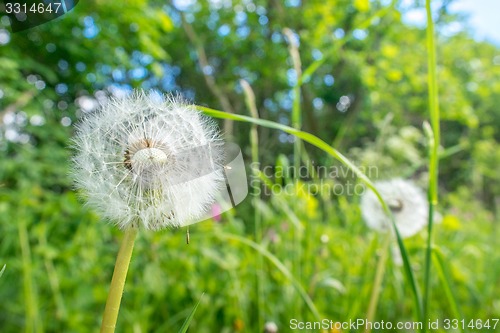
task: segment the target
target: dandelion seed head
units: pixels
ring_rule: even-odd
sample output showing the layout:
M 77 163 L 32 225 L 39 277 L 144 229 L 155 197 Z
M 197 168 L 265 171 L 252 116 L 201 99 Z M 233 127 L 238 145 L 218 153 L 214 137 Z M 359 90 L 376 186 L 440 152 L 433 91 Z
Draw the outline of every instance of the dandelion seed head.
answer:
M 277 333 L 278 331 L 278 327 L 276 323 L 274 322 L 266 322 L 264 326 L 264 333 Z
M 401 179 L 394 179 L 392 180 L 375 182 L 374 184 L 389 207 L 393 215 L 400 234 L 403 238 L 410 237 L 416 234 L 427 224 L 428 210 L 428 203 L 422 190 L 413 183 L 413 182 Z M 367 190 L 361 199 L 361 209 L 363 218 L 369 228 L 382 232 L 392 229 L 390 218 L 384 211 L 381 205 L 373 191 Z
M 72 174 L 77 188 L 81 190 L 88 204 L 104 217 L 116 224 L 123 230 L 131 226 L 141 226 L 146 229 L 155 230 L 170 227 L 180 227 L 205 214 L 211 207 L 218 192 L 224 184 L 222 168 L 224 156 L 222 144 L 216 124 L 179 97 L 168 95 L 148 94 L 142 91 L 137 91 L 127 97 L 112 99 L 95 111 L 86 115 L 78 125 L 73 143 L 77 153 L 74 159 Z

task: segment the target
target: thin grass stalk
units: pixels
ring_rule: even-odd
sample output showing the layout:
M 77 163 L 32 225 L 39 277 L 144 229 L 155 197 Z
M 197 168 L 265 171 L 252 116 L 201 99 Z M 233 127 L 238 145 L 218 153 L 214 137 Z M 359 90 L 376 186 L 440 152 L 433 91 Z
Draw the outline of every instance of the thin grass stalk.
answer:
M 368 279 L 369 278 L 364 279 L 362 284 L 355 294 L 353 294 L 346 298 L 344 302 L 344 307 L 350 309 L 345 318 L 360 318 L 360 310 L 363 306 L 363 311 L 366 304 L 365 300 L 369 298 L 372 290 L 371 283 L 367 283 Z M 375 236 L 365 251 L 360 262 L 368 262 L 373 255 L 379 247 L 379 241 Z M 359 276 L 368 277 L 369 273 L 368 272 L 372 269 L 369 265 L 365 265 L 360 272 Z
M 349 161 L 342 155 L 323 141 L 319 146 L 307 140 L 306 141 L 325 151 L 333 157 L 352 169 L 369 188 L 372 189 L 381 203 L 385 212 L 390 216 L 392 225 L 396 235 L 398 247 L 399 247 L 403 258 L 403 267 L 411 288 L 414 302 L 414 311 L 417 319 L 423 321 L 423 313 L 422 298 L 412 270 L 407 252 L 394 220 L 392 214 L 378 192 L 370 181 Z M 353 39 L 353 34 L 348 37 L 343 39 L 331 49 L 320 59 L 312 63 L 304 70 L 302 75 L 299 80 L 299 85 L 301 85 L 309 80 L 312 75 L 329 59 L 334 56 L 339 49 L 349 41 Z M 357 29 L 363 29 L 369 27 L 373 20 L 384 17 L 388 13 L 393 10 L 398 2 L 397 0 L 393 0 L 390 5 L 379 10 L 372 16 L 359 25 Z M 307 133 L 306 137 L 314 135 Z M 325 150 L 325 145 L 330 148 Z M 287 133 L 293 134 L 291 131 Z
M 436 55 L 435 36 L 431 7 L 431 0 L 426 0 L 427 28 L 426 33 L 426 37 L 428 57 L 428 92 L 431 127 L 431 131 L 428 130 L 430 155 L 429 168 L 429 190 L 428 194 L 429 200 L 428 230 L 424 276 L 423 316 L 423 320 L 427 321 L 429 315 L 430 289 L 430 282 L 433 240 L 433 227 L 434 211 L 438 201 L 438 183 L 439 161 L 440 127 L 440 122 L 438 92 L 436 68 L 437 69 Z M 423 331 L 426 331 L 425 324 Z
M 57 319 L 66 319 L 67 315 L 67 312 L 63 297 L 61 293 L 60 286 L 59 278 L 53 262 L 51 258 L 47 255 L 44 260 L 44 265 L 46 269 L 48 279 L 54 296 L 56 307 L 56 312 L 55 314 Z M 48 241 L 47 243 L 47 238 L 46 231 L 40 234 L 38 239 L 41 246 L 46 248 Z
M 293 95 L 292 114 L 291 118 L 293 127 L 300 130 L 302 126 L 301 101 L 301 94 L 300 90 L 301 84 L 300 79 L 302 76 L 301 62 L 300 55 L 298 48 L 298 44 L 296 40 L 295 41 L 295 36 L 292 30 L 288 28 L 283 29 L 283 31 L 288 40 L 290 56 L 292 60 L 294 70 L 296 74 L 296 81 L 293 87 Z M 297 174 L 300 165 L 301 153 L 301 142 L 297 137 L 294 142 L 294 163 L 295 171 Z
M 353 171 L 356 175 L 367 187 L 373 191 L 380 203 L 384 211 L 390 218 L 393 229 L 395 233 L 397 242 L 400 249 L 403 261 L 404 272 L 412 291 L 415 315 L 418 320 L 422 321 L 422 300 L 419 289 L 413 274 L 409 257 L 391 211 L 379 192 L 374 185 L 366 175 L 348 159 L 334 148 L 327 144 L 325 141 L 310 133 L 295 129 L 291 127 L 268 120 L 260 119 L 255 119 L 241 115 L 231 114 L 201 106 L 196 107 L 205 114 L 212 117 L 225 119 L 227 117 L 237 121 L 241 121 L 258 125 L 282 131 L 286 133 L 294 135 L 322 150 L 339 161 Z
M 390 234 L 384 235 L 383 243 L 381 249 L 381 254 L 378 261 L 373 286 L 366 317 L 368 322 L 373 322 L 375 317 L 381 291 L 387 260 L 389 252 L 389 248 L 392 238 Z M 367 326 L 364 332 L 369 333 L 371 332 L 371 327 Z
M 437 274 L 441 281 L 442 286 L 449 303 L 451 312 L 454 318 L 464 318 L 464 317 L 459 309 L 458 303 L 452 287 L 447 273 L 445 270 L 444 261 L 443 257 L 441 253 L 438 249 L 434 248 L 432 250 L 433 257 L 433 261 Z M 458 331 L 466 331 L 464 326 L 463 330 L 460 326 Z
M 296 81 L 293 88 L 293 95 L 292 114 L 291 118 L 292 122 L 292 126 L 296 129 L 300 130 L 302 126 L 301 101 L 301 87 L 299 79 L 302 75 L 301 62 L 298 43 L 292 30 L 288 28 L 283 29 L 283 31 L 288 40 L 290 56 L 292 60 L 293 66 L 296 76 Z M 293 263 L 295 276 L 300 283 L 302 280 L 301 260 L 302 254 L 302 233 L 300 229 L 293 229 Z M 299 179 L 299 169 L 301 165 L 301 151 L 302 141 L 297 137 L 295 137 L 294 144 L 294 179 L 296 184 Z M 300 305 L 297 301 L 295 308 L 296 317 L 300 316 Z
M 252 183 L 254 214 L 254 239 L 256 243 L 260 243 L 262 239 L 262 218 L 260 212 L 257 208 L 261 184 L 259 175 L 260 171 L 259 150 L 259 146 L 258 129 L 256 124 L 252 124 L 250 131 L 250 139 L 252 163 L 252 174 L 254 178 Z M 257 310 L 256 308 L 258 327 L 260 328 L 264 327 L 264 321 L 262 313 L 264 309 L 264 283 L 263 260 L 262 255 L 258 254 L 255 258 L 256 272 L 257 298 Z M 244 92 L 246 105 L 252 117 L 259 120 L 259 116 L 256 104 L 255 95 L 249 83 L 244 80 L 239 80 Z
M 135 240 L 138 230 L 137 228 L 131 227 L 126 230 L 118 253 L 107 300 L 105 308 L 100 333 L 111 333 L 115 332 L 116 325 L 126 278 L 133 250 Z
M 221 239 L 229 240 L 233 240 L 252 248 L 261 254 L 273 264 L 293 285 L 313 315 L 315 320 L 320 321 L 323 319 L 316 307 L 312 299 L 304 289 L 301 284 L 280 260 L 266 249 L 260 245 L 246 238 L 239 236 L 222 232 L 214 235 Z
M 36 332 L 43 332 L 42 322 L 39 320 L 38 307 L 39 309 L 36 294 L 36 290 L 33 283 L 32 274 L 31 245 L 30 246 L 26 222 L 20 222 L 18 225 L 18 233 L 21 250 L 22 265 L 23 273 L 23 285 L 26 316 L 25 323 L 25 332 L 29 333 Z

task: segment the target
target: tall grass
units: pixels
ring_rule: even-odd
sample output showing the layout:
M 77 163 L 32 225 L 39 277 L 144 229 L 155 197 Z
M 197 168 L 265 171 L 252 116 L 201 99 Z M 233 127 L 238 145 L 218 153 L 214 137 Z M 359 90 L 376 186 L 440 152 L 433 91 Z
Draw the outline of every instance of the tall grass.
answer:
M 426 241 L 423 280 L 423 295 L 420 294 L 408 252 L 396 226 L 390 210 L 371 180 L 348 159 L 333 146 L 316 136 L 302 130 L 300 89 L 322 64 L 335 55 L 351 37 L 347 37 L 335 45 L 319 60 L 312 63 L 302 72 L 297 46 L 289 46 L 297 76 L 297 81 L 293 88 L 294 95 L 291 127 L 275 122 L 259 118 L 253 91 L 246 81 L 241 82 L 250 116 L 232 114 L 199 106 L 199 110 L 212 117 L 248 123 L 251 127 L 250 134 L 251 157 L 253 162 L 252 175 L 261 181 L 253 182 L 254 241 L 233 233 L 217 232 L 210 234 L 223 242 L 229 241 L 255 253 L 255 273 L 257 292 L 257 327 L 262 329 L 265 315 L 264 305 L 266 296 L 264 267 L 265 263 L 269 263 L 280 272 L 293 287 L 306 310 L 317 320 L 322 320 L 322 312 L 315 303 L 312 290 L 316 287 L 314 282 L 307 286 L 301 278 L 300 261 L 302 256 L 312 256 L 306 246 L 302 254 L 300 237 L 301 227 L 300 220 L 290 207 L 290 203 L 277 197 L 277 205 L 282 211 L 281 217 L 288 218 L 295 229 L 293 239 L 296 246 L 293 255 L 294 270 L 291 270 L 263 244 L 264 212 L 258 208 L 264 206 L 257 194 L 258 187 L 272 185 L 270 181 L 259 168 L 259 148 L 258 125 L 287 133 L 295 136 L 294 151 L 294 165 L 297 171 L 302 159 L 306 163 L 310 161 L 302 144 L 306 142 L 320 149 L 353 171 L 364 184 L 375 193 L 383 208 L 390 217 L 395 232 L 397 243 L 402 255 L 405 278 L 412 293 L 414 318 L 424 323 L 423 330 L 427 329 L 425 324 L 429 318 L 431 299 L 431 268 L 433 268 L 442 287 L 442 291 L 450 308 L 450 313 L 456 318 L 463 318 L 453 283 L 453 279 L 445 255 L 433 242 L 433 223 L 438 196 L 439 159 L 462 149 L 460 145 L 440 153 L 440 122 L 437 77 L 436 44 L 431 9 L 431 0 L 426 0 L 427 23 L 428 79 L 430 125 L 424 123 L 424 129 L 427 134 L 429 151 L 429 189 L 428 236 Z M 32 278 L 32 269 L 31 251 L 26 224 L 20 223 L 18 227 L 20 244 L 26 307 L 26 331 L 43 330 L 39 316 L 36 290 Z M 387 238 L 383 242 L 381 259 L 379 259 L 367 314 L 370 319 L 375 317 L 378 301 L 385 269 L 390 267 L 387 260 Z M 342 315 L 348 314 L 347 320 L 353 317 L 363 310 L 366 299 L 359 296 L 368 296 L 370 288 L 365 284 L 359 294 L 348 295 L 355 305 Z M 383 16 L 391 10 L 397 1 L 393 1 L 391 5 L 380 10 L 358 27 L 362 29 L 370 24 L 374 18 Z M 192 309 L 180 331 L 185 332 L 193 320 L 201 300 L 201 297 Z M 366 257 L 372 256 L 378 243 L 374 241 L 367 252 Z M 277 165 L 286 165 L 286 158 L 278 158 Z M 0 272 L 0 278 L 5 269 L 5 264 Z M 237 275 L 233 272 L 231 276 L 237 279 Z M 328 306 L 322 303 L 324 309 Z
M 440 128 L 440 120 L 437 79 L 436 70 L 437 67 L 435 37 L 431 6 L 431 0 L 426 0 L 427 27 L 426 32 L 426 37 L 428 57 L 428 89 L 429 107 L 431 126 L 428 137 L 430 154 L 429 159 L 429 182 L 428 197 L 429 201 L 428 224 L 427 246 L 426 251 L 424 278 L 424 287 L 423 318 L 426 322 L 429 316 L 430 284 L 431 266 L 432 256 L 433 234 L 434 211 L 438 201 L 438 184 L 439 162 Z M 424 324 L 424 332 L 427 331 Z
M 285 28 L 284 32 L 289 40 L 289 50 L 297 77 L 297 81 L 293 87 L 292 128 L 272 121 L 231 114 L 199 106 L 200 110 L 206 114 L 215 118 L 228 119 L 250 123 L 254 126 L 259 125 L 282 131 L 295 136 L 294 151 L 294 161 L 295 171 L 300 165 L 301 139 L 319 148 L 351 169 L 367 187 L 375 193 L 384 210 L 390 217 L 400 251 L 402 256 L 405 275 L 411 288 L 413 297 L 415 318 L 423 323 L 427 316 L 427 304 L 429 296 L 429 286 L 431 251 L 432 220 L 434 205 L 437 201 L 437 188 L 438 146 L 433 146 L 430 165 L 431 173 L 430 180 L 431 184 L 429 192 L 430 205 L 429 214 L 429 236 L 428 240 L 424 288 L 425 297 L 423 302 L 413 271 L 407 251 L 396 225 L 391 211 L 371 181 L 350 161 L 333 147 L 314 135 L 300 130 L 301 126 L 301 112 L 300 103 L 301 99 L 300 88 L 303 83 L 307 81 L 324 62 L 337 53 L 352 36 L 348 37 L 337 43 L 320 59 L 315 61 L 302 72 L 298 47 L 294 42 L 294 37 L 291 30 Z M 432 99 L 431 110 L 431 119 L 433 126 L 433 137 L 439 139 L 439 111 L 437 107 L 437 86 L 435 80 L 435 54 L 429 57 L 429 64 L 434 63 L 434 69 L 430 76 L 435 81 L 429 80 L 430 100 Z M 370 318 L 374 316 L 375 311 L 378 301 L 385 263 L 385 255 L 383 254 L 379 262 L 374 286 L 368 311 Z M 360 28 L 369 26 L 374 19 L 385 15 L 394 8 L 396 1 L 392 1 L 390 5 L 381 9 L 361 24 Z M 434 47 L 433 33 L 428 32 L 427 39 L 430 46 Z M 428 12 L 430 4 L 428 0 L 427 5 Z M 300 270 L 297 274 L 300 282 Z M 295 244 L 299 242 L 295 236 Z
M 21 251 L 21 255 L 23 275 L 24 298 L 26 315 L 26 321 L 25 332 L 30 333 L 35 332 L 43 332 L 43 326 L 40 320 L 37 292 L 33 278 L 32 267 L 33 269 L 32 252 L 28 235 L 27 222 L 22 218 L 18 224 L 18 234 Z
M 262 236 L 262 217 L 258 209 L 259 193 L 261 185 L 259 179 L 260 166 L 259 153 L 259 141 L 257 125 L 253 124 L 250 131 L 250 139 L 252 167 L 251 171 L 254 178 L 252 184 L 253 200 L 253 204 L 256 208 L 253 214 L 254 218 L 254 239 L 256 243 L 260 243 Z M 262 312 L 264 308 L 264 290 L 263 286 L 265 282 L 264 277 L 262 258 L 262 256 L 259 252 L 255 257 L 256 261 L 256 276 L 257 298 L 257 310 L 256 308 L 258 327 L 263 327 L 264 325 Z M 255 100 L 255 95 L 249 83 L 242 79 L 239 84 L 242 86 L 245 97 L 245 102 L 250 114 L 254 119 L 258 119 L 259 117 L 258 111 Z
M 302 75 L 302 67 L 299 49 L 299 42 L 290 28 L 283 29 L 283 34 L 287 37 L 289 47 L 288 47 L 290 56 L 296 76 L 296 80 L 292 90 L 293 92 L 293 97 L 291 119 L 292 127 L 299 130 L 302 128 L 301 91 L 301 87 L 299 79 Z M 294 272 L 296 279 L 300 282 L 302 279 L 301 258 L 303 249 L 302 248 L 302 228 L 294 228 L 293 247 L 293 258 Z M 295 137 L 294 144 L 294 152 L 293 156 L 294 162 L 294 183 L 299 180 L 298 174 L 301 166 L 302 151 L 302 141 L 297 137 Z M 298 317 L 301 311 L 300 303 L 296 302 L 294 305 L 295 311 L 295 317 Z
M 249 117 L 235 114 L 231 114 L 224 112 L 201 106 L 196 106 L 200 111 L 211 117 L 246 122 L 251 124 L 255 124 L 273 129 L 280 130 L 284 132 L 295 136 L 322 150 L 339 161 L 351 170 L 367 187 L 373 191 L 386 214 L 390 217 L 392 226 L 394 230 L 399 248 L 402 256 L 405 275 L 411 288 L 414 302 L 414 311 L 417 319 L 422 320 L 422 301 L 418 286 L 415 279 L 408 254 L 400 234 L 396 225 L 391 211 L 379 192 L 369 178 L 353 163 L 342 154 L 318 137 L 310 133 L 306 132 L 281 124 L 268 120 L 260 119 L 256 119 Z

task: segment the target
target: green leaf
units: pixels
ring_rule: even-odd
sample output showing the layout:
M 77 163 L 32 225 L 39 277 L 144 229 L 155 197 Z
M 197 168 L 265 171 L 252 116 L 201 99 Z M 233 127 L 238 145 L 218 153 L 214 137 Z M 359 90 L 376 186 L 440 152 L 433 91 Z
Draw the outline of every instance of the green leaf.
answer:
M 183 333 L 187 332 L 187 330 L 190 324 L 199 305 L 204 294 L 204 292 L 200 297 L 200 298 L 191 311 L 191 312 L 187 318 L 186 319 L 179 331 L 179 333 Z
M 354 6 L 357 10 L 361 12 L 365 12 L 369 10 L 370 8 L 370 4 L 369 0 L 355 0 L 354 2 Z
M 447 270 L 445 265 L 446 259 L 440 249 L 436 247 L 432 249 L 433 258 L 434 265 L 442 285 L 445 294 L 449 303 L 450 309 L 455 319 L 456 318 L 462 318 L 464 317 L 461 312 L 458 305 L 457 298 L 454 291 L 448 270 Z

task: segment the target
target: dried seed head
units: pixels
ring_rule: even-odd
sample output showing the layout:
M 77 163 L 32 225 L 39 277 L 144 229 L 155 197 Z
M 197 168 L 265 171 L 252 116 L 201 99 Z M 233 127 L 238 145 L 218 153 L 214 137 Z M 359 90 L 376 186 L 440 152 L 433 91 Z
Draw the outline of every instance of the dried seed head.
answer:
M 403 238 L 410 237 L 417 233 L 427 224 L 428 208 L 428 204 L 425 195 L 421 189 L 411 182 L 401 179 L 395 179 L 387 181 L 380 181 L 373 183 L 393 213 L 398 230 Z M 361 207 L 362 215 L 368 227 L 380 231 L 392 230 L 390 219 L 386 214 L 374 193 L 369 189 L 361 199 Z
M 218 191 L 224 183 L 222 162 L 223 158 L 222 144 L 215 124 L 189 104 L 177 97 L 146 93 L 138 91 L 123 99 L 112 100 L 98 110 L 84 117 L 78 127 L 73 143 L 78 153 L 74 159 L 73 175 L 77 186 L 85 195 L 87 202 L 101 214 L 124 229 L 132 225 L 141 225 L 147 229 L 157 229 L 182 226 L 206 213 L 210 208 Z

